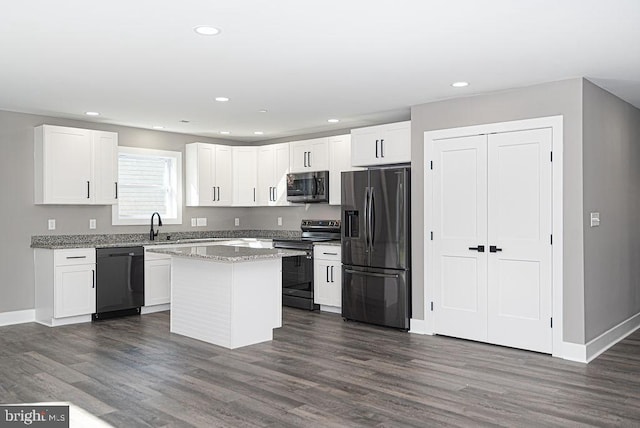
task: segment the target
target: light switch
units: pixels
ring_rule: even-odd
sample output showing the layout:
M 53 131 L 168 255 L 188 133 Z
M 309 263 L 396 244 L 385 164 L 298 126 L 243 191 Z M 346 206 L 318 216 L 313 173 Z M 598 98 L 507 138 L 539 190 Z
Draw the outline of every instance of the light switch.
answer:
M 234 226 L 238 226 L 240 225 L 240 221 L 239 218 L 235 218 L 234 224 L 236 225 Z
M 282 226 L 283 222 L 282 224 L 282 217 L 277 217 L 277 224 L 278 226 Z
M 197 226 L 206 226 L 207 224 L 207 218 L 197 218 Z
M 48 219 L 48 230 L 55 230 L 56 228 L 56 220 L 54 219 Z
M 600 225 L 600 213 L 598 212 L 591 212 L 590 215 L 590 226 L 592 227 L 596 227 Z
M 197 226 L 197 222 L 196 218 L 191 218 L 191 225 L 192 227 L 196 227 Z
M 89 229 L 96 229 L 96 219 L 90 219 L 89 222 Z

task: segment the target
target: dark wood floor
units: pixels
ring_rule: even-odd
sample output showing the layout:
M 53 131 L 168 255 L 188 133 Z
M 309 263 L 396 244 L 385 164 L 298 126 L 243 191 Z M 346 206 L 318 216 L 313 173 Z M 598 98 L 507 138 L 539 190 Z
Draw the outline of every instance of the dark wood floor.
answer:
M 57 328 L 28 324 L 0 328 L 0 403 L 70 401 L 117 427 L 164 426 L 380 427 L 483 426 L 640 426 L 640 330 L 588 365 L 569 362 L 543 355 L 442 337 L 421 336 L 352 322 L 344 323 L 339 315 L 308 312 L 285 308 L 283 328 L 276 330 L 274 341 L 232 351 L 169 333 L 169 313 L 160 313 Z

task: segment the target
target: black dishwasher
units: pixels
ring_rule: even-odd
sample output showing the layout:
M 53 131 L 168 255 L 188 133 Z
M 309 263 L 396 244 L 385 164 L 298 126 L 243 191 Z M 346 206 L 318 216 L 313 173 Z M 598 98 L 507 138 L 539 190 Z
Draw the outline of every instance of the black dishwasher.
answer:
M 140 313 L 140 309 L 144 304 L 144 247 L 133 247 L 100 248 L 96 250 L 96 312 L 93 316 L 94 320 L 109 318 L 117 316 L 136 314 Z

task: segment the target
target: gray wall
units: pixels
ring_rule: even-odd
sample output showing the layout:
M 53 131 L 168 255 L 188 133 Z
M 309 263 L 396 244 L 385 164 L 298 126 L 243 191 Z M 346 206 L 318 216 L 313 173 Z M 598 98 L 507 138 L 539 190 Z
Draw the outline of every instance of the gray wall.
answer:
M 583 240 L 582 143 L 582 79 L 567 80 L 483 95 L 454 99 L 414 106 L 411 113 L 412 127 L 412 216 L 413 318 L 424 319 L 424 253 L 423 249 L 424 229 L 424 135 L 425 131 L 557 115 L 564 116 L 564 280 L 564 341 L 585 344 Z
M 111 206 L 45 206 L 33 204 L 34 181 L 33 148 L 33 127 L 43 123 L 119 132 L 119 145 L 182 151 L 184 156 L 184 144 L 196 141 L 229 144 L 236 143 L 208 138 L 133 128 L 0 111 L 0 197 L 4 202 L 0 208 L 0 216 L 4 241 L 0 253 L 0 312 L 30 309 L 34 307 L 33 253 L 30 247 L 31 236 L 44 234 L 147 233 L 148 226 L 111 226 Z M 299 230 L 301 218 L 340 218 L 340 208 L 319 204 L 292 207 L 228 208 L 203 208 L 183 207 L 183 225 L 163 226 L 162 231 L 180 231 L 246 229 L 270 229 Z M 208 226 L 204 228 L 191 228 L 190 217 L 207 217 Z M 56 231 L 47 231 L 48 218 L 56 218 Z M 88 224 L 91 218 L 97 219 L 97 230 L 89 230 Z M 233 226 L 235 217 L 240 218 L 240 227 Z M 277 217 L 283 217 L 283 226 L 277 226 Z
M 584 241 L 586 336 L 587 342 L 623 321 L 640 312 L 640 110 L 585 80 L 584 89 L 583 128 L 584 208 Z M 589 222 L 590 212 L 600 212 L 601 226 L 591 228 Z

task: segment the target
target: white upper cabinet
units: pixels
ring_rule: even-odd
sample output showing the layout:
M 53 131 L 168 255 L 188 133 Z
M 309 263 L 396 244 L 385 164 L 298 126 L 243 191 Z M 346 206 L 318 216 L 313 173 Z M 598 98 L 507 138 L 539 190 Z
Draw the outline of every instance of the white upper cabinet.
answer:
M 257 169 L 258 177 L 257 204 L 261 206 L 285 206 L 290 204 L 286 199 L 286 176 L 289 172 L 290 154 L 289 142 L 280 144 L 268 145 L 258 147 L 258 153 L 257 157 L 258 161 Z
M 320 138 L 294 142 L 290 142 L 290 168 L 292 173 L 296 172 L 323 171 L 329 169 L 329 148 L 328 137 Z
M 253 206 L 257 205 L 257 198 L 258 174 L 257 170 L 258 166 L 258 151 L 257 147 L 250 147 L 242 146 L 242 147 L 232 147 L 233 163 L 233 206 Z
M 192 143 L 185 146 L 186 156 L 186 180 L 187 206 L 231 206 L 233 197 L 232 188 L 233 177 L 232 172 L 232 147 L 222 145 L 201 143 Z
M 329 181 L 329 204 L 334 205 L 341 205 L 341 173 L 345 171 L 360 170 L 362 168 L 352 167 L 351 162 L 351 134 L 344 135 L 329 137 L 329 154 L 330 158 Z
M 118 168 L 118 134 L 111 132 L 93 131 L 94 167 L 94 177 L 95 203 L 108 205 L 117 203 L 118 190 L 117 186 Z
M 116 203 L 117 193 L 117 155 L 118 137 L 117 133 L 48 125 L 42 125 L 35 128 L 35 145 L 34 149 L 35 171 L 35 204 L 66 204 L 87 205 L 98 204 L 107 205 Z
M 370 166 L 390 164 L 407 163 L 411 161 L 411 140 L 410 121 L 395 123 L 356 129 L 351 130 L 351 162 L 353 166 Z

